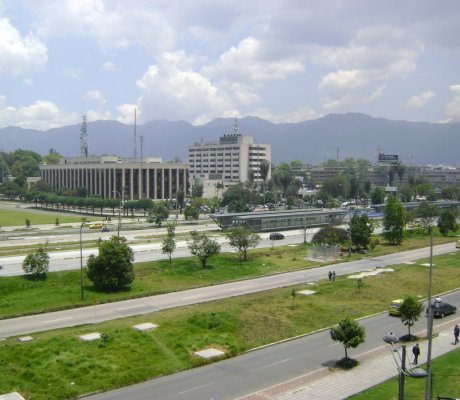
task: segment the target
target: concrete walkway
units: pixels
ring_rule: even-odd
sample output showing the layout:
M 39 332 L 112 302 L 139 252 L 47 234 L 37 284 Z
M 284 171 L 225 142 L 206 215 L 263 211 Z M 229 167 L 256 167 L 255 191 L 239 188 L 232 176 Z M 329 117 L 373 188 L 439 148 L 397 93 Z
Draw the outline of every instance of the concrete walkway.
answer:
M 243 397 L 238 400 L 322 400 L 340 400 L 361 392 L 398 375 L 396 364 L 389 345 L 384 344 L 380 347 L 370 352 L 354 357 L 360 361 L 359 366 L 348 371 L 324 368 L 261 391 Z M 460 322 L 460 317 L 449 321 L 435 328 L 432 347 L 432 359 L 454 350 L 460 349 L 460 345 L 454 346 L 453 327 Z M 420 340 L 421 353 L 420 362 L 425 364 L 428 344 L 427 340 Z M 413 344 L 407 342 L 408 368 L 414 366 L 408 362 L 413 360 L 411 349 Z M 418 337 L 426 337 L 426 331 L 417 333 Z M 395 399 L 399 390 L 395 384 Z

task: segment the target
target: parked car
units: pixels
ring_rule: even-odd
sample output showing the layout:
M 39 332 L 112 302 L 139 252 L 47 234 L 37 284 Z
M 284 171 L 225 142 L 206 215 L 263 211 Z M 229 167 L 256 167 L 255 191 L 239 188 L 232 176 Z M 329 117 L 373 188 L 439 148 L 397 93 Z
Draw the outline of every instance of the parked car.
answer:
M 454 314 L 456 313 L 456 307 L 450 304 L 443 301 L 440 301 L 436 300 L 432 305 L 433 313 L 433 317 L 438 318 L 442 318 L 447 315 Z M 427 317 L 429 309 L 427 307 L 426 312 Z
M 403 299 L 396 299 L 391 302 L 389 308 L 389 315 L 394 316 L 400 316 L 400 307 L 403 301 Z
M 103 226 L 101 230 L 103 232 L 109 232 L 109 230 L 108 226 Z
M 285 238 L 285 237 L 282 233 L 276 232 L 272 232 L 274 233 L 270 233 L 269 239 L 272 240 L 281 240 Z

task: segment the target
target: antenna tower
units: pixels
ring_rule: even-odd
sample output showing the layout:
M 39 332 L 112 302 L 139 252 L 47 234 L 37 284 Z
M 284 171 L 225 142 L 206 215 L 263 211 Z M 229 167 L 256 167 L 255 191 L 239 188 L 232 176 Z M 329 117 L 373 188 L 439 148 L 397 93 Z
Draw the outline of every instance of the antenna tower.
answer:
M 234 122 L 233 133 L 235 134 L 239 134 L 239 132 L 238 119 L 236 118 L 234 118 Z
M 133 150 L 134 150 L 133 154 L 134 158 L 137 158 L 137 122 L 136 118 L 137 114 L 137 110 L 135 107 L 134 112 L 134 145 Z
M 87 130 L 86 115 L 82 115 L 82 121 L 80 129 L 80 145 L 81 149 L 80 149 L 82 158 L 83 157 L 88 157 L 88 140 L 87 142 L 88 137 Z

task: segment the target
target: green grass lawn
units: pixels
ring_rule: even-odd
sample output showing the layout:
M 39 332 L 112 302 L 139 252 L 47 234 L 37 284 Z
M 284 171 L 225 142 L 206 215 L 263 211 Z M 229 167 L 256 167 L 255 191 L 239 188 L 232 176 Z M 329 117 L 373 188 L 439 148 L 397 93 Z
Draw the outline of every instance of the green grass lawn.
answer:
M 432 398 L 460 398 L 460 348 L 440 357 L 432 360 Z M 398 397 L 398 388 L 399 378 L 396 377 L 359 394 L 348 398 L 350 400 L 396 400 Z M 404 395 L 406 399 L 423 400 L 425 395 L 425 379 L 406 378 Z M 419 365 L 423 368 L 424 364 Z
M 293 299 L 289 287 L 197 305 L 177 308 L 150 314 L 111 321 L 103 323 L 34 334 L 35 340 L 22 344 L 12 337 L 0 342 L 0 393 L 16 390 L 29 399 L 63 399 L 98 390 L 107 390 L 201 365 L 205 362 L 194 357 L 192 352 L 213 346 L 223 350 L 231 357 L 252 348 L 333 325 L 346 316 L 356 318 L 386 310 L 391 299 L 409 294 L 424 296 L 427 292 L 427 268 L 418 264 L 394 266 L 395 272 L 364 278 L 364 286 L 359 290 L 355 281 L 339 276 L 333 284 L 326 279 L 317 283 L 316 294 L 309 296 L 298 295 Z M 456 253 L 435 257 L 433 292 L 438 293 L 460 286 L 458 270 L 460 254 Z M 108 340 L 88 343 L 81 343 L 76 335 L 95 331 L 108 334 Z M 144 322 L 152 322 L 160 326 L 156 331 L 136 332 L 131 325 Z M 37 295 L 28 291 L 28 297 L 38 301 L 47 292 Z M 342 346 L 337 346 L 337 360 L 344 356 Z M 295 289 L 312 288 L 307 285 L 295 285 Z M 146 265 L 145 269 L 159 268 Z M 72 297 L 79 297 L 76 290 Z M 392 397 L 373 397 L 383 399 Z
M 30 219 L 31 226 L 33 229 L 34 225 L 49 224 L 55 224 L 57 217 L 59 220 L 60 225 L 64 223 L 80 222 L 83 216 L 70 216 L 64 215 L 57 213 L 36 213 L 27 211 L 17 210 L 8 210 L 0 208 L 0 226 L 26 226 L 26 219 Z

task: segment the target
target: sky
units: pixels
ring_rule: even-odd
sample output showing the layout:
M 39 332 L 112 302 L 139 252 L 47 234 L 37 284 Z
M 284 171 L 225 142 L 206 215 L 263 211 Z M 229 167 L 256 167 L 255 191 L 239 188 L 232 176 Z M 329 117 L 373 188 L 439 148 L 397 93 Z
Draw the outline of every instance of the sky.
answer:
M 331 113 L 357 112 L 388 119 L 447 123 L 460 121 L 460 0 L 454 0 L 200 0 L 0 0 L 0 127 L 11 126 L 43 130 L 78 123 L 85 114 L 88 121 L 111 119 L 133 125 L 135 108 L 138 124 L 154 120 L 187 121 L 197 126 L 219 117 L 242 118 L 246 116 L 256 116 L 275 123 L 296 122 L 319 118 Z

